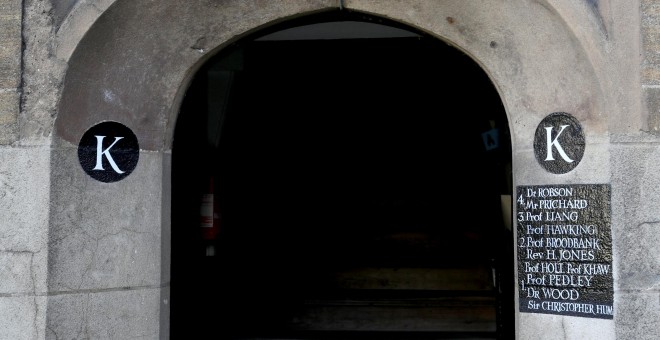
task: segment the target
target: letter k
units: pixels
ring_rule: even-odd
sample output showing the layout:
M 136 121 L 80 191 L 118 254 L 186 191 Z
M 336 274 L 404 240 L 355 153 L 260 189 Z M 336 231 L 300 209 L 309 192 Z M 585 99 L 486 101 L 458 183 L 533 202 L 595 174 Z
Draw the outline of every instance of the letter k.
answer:
M 550 160 L 554 160 L 552 149 L 553 146 L 557 148 L 558 151 L 561 156 L 566 162 L 570 163 L 574 161 L 567 156 L 562 147 L 559 143 L 558 140 L 559 137 L 568 125 L 561 125 L 561 129 L 559 133 L 555 136 L 554 140 L 551 140 L 551 134 L 553 127 L 545 127 L 547 134 L 547 152 L 546 161 Z
M 97 150 L 96 165 L 93 170 L 104 170 L 103 166 L 102 161 L 103 156 L 105 156 L 109 162 L 114 171 L 120 174 L 124 173 L 124 171 L 120 170 L 114 161 L 109 151 L 118 141 L 125 137 L 116 137 L 113 143 L 109 147 L 104 150 L 102 148 L 102 143 L 105 136 L 95 135 L 97 142 Z

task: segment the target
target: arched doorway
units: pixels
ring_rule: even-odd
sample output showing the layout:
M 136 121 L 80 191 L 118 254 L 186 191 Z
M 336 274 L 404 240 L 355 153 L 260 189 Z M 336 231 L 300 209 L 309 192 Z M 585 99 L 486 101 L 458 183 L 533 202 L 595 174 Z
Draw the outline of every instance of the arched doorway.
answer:
M 290 21 L 244 39 L 224 49 L 198 72 L 184 99 L 174 137 L 172 175 L 172 240 L 171 329 L 174 340 L 192 333 L 220 338 L 446 338 L 451 337 L 502 338 L 513 333 L 513 255 L 511 230 L 506 228 L 501 202 L 511 191 L 511 150 L 506 115 L 496 90 L 482 69 L 466 55 L 438 39 L 386 20 L 353 12 L 338 11 Z M 200 210 L 208 216 L 209 209 L 217 213 L 217 235 L 200 226 Z M 214 203 L 199 203 L 212 189 Z M 351 28 L 338 36 L 333 34 L 345 27 Z M 211 227 L 213 219 L 201 222 Z

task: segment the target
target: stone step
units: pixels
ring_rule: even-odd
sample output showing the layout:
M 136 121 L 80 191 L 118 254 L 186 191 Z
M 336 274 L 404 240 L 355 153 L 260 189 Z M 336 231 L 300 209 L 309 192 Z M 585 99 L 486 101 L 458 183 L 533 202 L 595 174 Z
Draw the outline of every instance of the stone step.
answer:
M 290 328 L 299 331 L 335 331 L 400 332 L 451 332 L 455 333 L 465 332 L 490 333 L 496 331 L 496 301 L 494 296 L 485 295 L 481 292 L 475 292 L 475 296 L 466 291 L 458 293 L 448 292 L 443 293 L 414 291 L 410 292 L 398 291 L 394 292 L 378 291 L 352 291 L 336 295 L 305 300 L 293 316 Z
M 489 291 L 494 289 L 493 273 L 491 267 L 480 265 L 473 266 L 438 268 L 400 268 L 370 267 L 356 268 L 333 273 L 327 277 L 326 282 L 336 288 L 343 289 L 396 289 L 419 290 L 441 290 L 456 291 L 460 290 L 477 291 Z

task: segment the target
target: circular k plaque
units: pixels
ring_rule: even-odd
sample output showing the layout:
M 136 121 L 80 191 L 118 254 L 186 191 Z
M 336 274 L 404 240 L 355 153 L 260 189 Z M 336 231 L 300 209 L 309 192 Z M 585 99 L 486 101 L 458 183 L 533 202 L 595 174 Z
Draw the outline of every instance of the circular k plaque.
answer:
M 582 127 L 577 119 L 568 113 L 560 112 L 556 112 L 547 116 L 541 121 L 536 130 L 534 140 L 534 150 L 536 158 L 540 165 L 549 172 L 556 174 L 561 174 L 566 173 L 574 169 L 579 163 L 583 157 L 585 146 L 585 139 Z
M 98 124 L 87 130 L 80 140 L 78 151 L 79 162 L 86 173 L 93 178 L 102 182 L 115 182 L 124 179 L 134 170 L 137 165 L 139 157 L 139 147 L 137 138 L 133 132 L 126 126 L 117 122 L 107 121 Z

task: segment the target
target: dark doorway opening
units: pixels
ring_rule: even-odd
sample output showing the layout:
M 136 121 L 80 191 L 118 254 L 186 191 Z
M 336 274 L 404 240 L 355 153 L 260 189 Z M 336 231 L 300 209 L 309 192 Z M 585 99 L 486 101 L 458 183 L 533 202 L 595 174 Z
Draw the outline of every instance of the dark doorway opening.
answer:
M 406 28 L 411 35 L 392 33 L 380 36 L 313 39 L 267 34 L 312 23 L 377 24 L 398 29 L 397 24 L 355 13 L 344 12 L 306 18 L 278 26 L 225 48 L 198 72 L 184 99 L 174 135 L 172 175 L 172 235 L 171 338 L 256 339 L 330 339 L 369 338 L 380 339 L 513 338 L 513 236 L 505 221 L 511 211 L 502 210 L 502 198 L 511 194 L 511 147 L 505 110 L 489 78 L 472 59 L 444 42 Z M 312 32 L 315 25 L 297 32 Z

